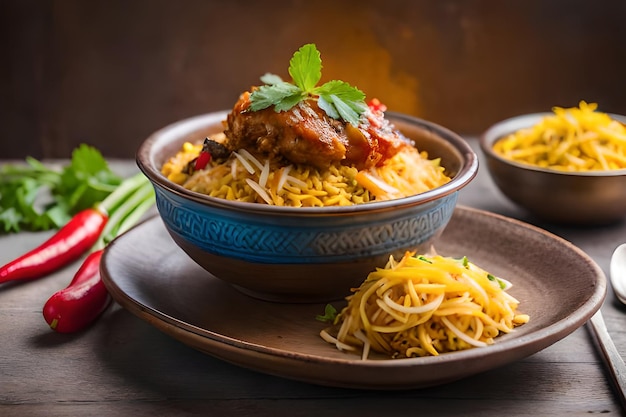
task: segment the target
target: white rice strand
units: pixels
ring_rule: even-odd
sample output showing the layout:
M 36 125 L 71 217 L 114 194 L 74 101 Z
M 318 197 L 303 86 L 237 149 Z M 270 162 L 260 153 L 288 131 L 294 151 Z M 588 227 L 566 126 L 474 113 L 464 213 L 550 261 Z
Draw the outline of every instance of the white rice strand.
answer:
M 270 167 L 269 161 L 267 160 L 266 160 L 261 172 L 259 179 L 259 185 L 264 188 L 266 188 L 267 181 L 269 177 Z
M 263 168 L 263 164 L 257 159 L 248 151 L 245 149 L 240 149 L 239 152 L 244 157 L 253 164 L 260 170 L 264 169 Z
M 239 161 L 244 167 L 248 172 L 248 173 L 252 175 L 256 172 L 255 171 L 251 164 L 242 156 L 238 153 L 237 152 L 233 152 L 233 153 Z
M 295 177 L 288 175 L 286 177 L 286 181 L 299 187 L 303 189 L 305 189 L 308 187 L 307 183 Z
M 288 174 L 290 171 L 292 167 L 292 165 L 288 165 L 290 166 L 287 166 L 283 169 L 277 185 L 277 192 L 281 191 L 282 190 L 284 185 L 287 180 Z
M 246 178 L 246 181 L 249 186 L 269 205 L 274 205 L 273 201 L 270 197 L 265 189 L 260 186 L 260 185 L 249 178 Z

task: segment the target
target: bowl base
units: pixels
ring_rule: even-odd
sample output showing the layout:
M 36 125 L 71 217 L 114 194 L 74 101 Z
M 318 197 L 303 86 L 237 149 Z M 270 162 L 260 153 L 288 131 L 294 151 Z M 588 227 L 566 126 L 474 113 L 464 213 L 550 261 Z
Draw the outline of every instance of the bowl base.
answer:
M 266 301 L 286 303 L 320 303 L 341 300 L 350 295 L 353 288 L 358 288 L 372 271 L 387 264 L 390 254 L 399 259 L 408 251 L 414 251 L 425 254 L 431 247 L 433 241 L 438 237 L 439 233 L 415 247 L 400 248 L 392 253 L 360 257 L 357 261 L 303 264 L 298 263 L 288 264 L 255 263 L 233 258 L 227 258 L 209 253 L 170 231 L 170 236 L 189 257 L 215 277 L 229 283 L 239 291 L 249 296 Z

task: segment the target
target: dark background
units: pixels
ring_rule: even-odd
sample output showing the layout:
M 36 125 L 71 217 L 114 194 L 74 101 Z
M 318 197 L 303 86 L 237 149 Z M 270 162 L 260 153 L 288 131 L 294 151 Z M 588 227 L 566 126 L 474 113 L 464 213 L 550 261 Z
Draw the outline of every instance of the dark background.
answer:
M 82 141 L 98 147 L 107 157 L 132 158 L 141 141 L 154 131 L 181 118 L 232 107 L 240 93 L 259 82 L 259 77 L 268 70 L 286 78 L 289 57 L 302 45 L 313 41 L 322 53 L 324 81 L 339 78 L 359 87 L 370 97 L 378 97 L 392 110 L 408 113 L 439 123 L 461 134 L 479 134 L 495 121 L 521 113 L 550 110 L 552 106 L 576 106 L 580 99 L 599 103 L 601 111 L 626 113 L 625 77 L 626 71 L 626 2 L 622 0 L 546 0 L 512 1 L 446 0 L 439 1 L 363 0 L 340 1 L 268 0 L 264 1 L 160 0 L 0 0 L 0 158 L 64 158 Z

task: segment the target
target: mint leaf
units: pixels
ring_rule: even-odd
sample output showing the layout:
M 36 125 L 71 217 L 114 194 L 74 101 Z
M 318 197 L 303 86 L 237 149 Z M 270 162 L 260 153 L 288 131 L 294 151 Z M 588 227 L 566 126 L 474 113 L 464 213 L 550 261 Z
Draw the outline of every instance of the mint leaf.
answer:
M 331 102 L 336 109 L 340 116 L 345 120 L 355 126 L 358 125 L 359 119 L 359 114 L 351 107 L 349 103 L 345 102 L 336 95 L 332 94 L 328 97 L 327 101 Z
M 336 119 L 340 119 L 340 115 L 337 109 L 333 103 L 331 97 L 325 95 L 323 96 L 319 96 L 318 101 L 318 106 L 330 117 Z
M 290 96 L 285 97 L 284 99 L 279 102 L 275 104 L 275 110 L 278 112 L 282 111 L 286 111 L 290 109 L 299 103 L 303 98 L 302 94 L 298 93 Z
M 337 118 L 341 118 L 350 123 L 356 126 L 357 125 L 361 114 L 365 111 L 366 105 L 364 102 L 365 94 L 358 89 L 342 81 L 334 80 L 326 83 L 314 90 L 315 93 L 319 94 L 318 104 L 330 117 Z
M 365 98 L 365 94 L 357 88 L 343 81 L 337 80 L 332 80 L 314 89 L 313 93 L 320 95 L 328 95 L 332 94 L 337 96 L 346 101 L 362 102 L 363 110 L 366 105 L 364 102 Z
M 321 78 L 321 73 L 322 65 L 320 53 L 317 49 L 314 44 L 306 44 L 299 49 L 293 56 L 290 61 L 289 72 L 295 84 L 302 90 L 306 92 L 311 92 L 317 84 Z
M 256 111 L 264 109 L 274 105 L 277 112 L 290 109 L 302 99 L 302 91 L 296 86 L 290 83 L 285 82 L 281 82 L 276 84 L 261 86 L 252 92 L 250 99 L 251 104 L 249 108 L 253 111 Z
M 284 82 L 279 76 L 269 73 L 264 74 L 260 79 L 266 84 L 255 89 L 250 96 L 250 111 L 257 111 L 274 106 L 276 112 L 287 111 L 300 102 L 307 99 L 317 99 L 319 107 L 330 117 L 338 120 L 342 119 L 356 126 L 359 122 L 360 116 L 366 111 L 365 94 L 357 88 L 353 87 L 344 81 L 334 80 L 316 87 L 321 78 L 322 63 L 320 54 L 314 44 L 306 44 L 296 51 L 290 61 L 289 72 L 294 83 Z
M 271 73 L 267 73 L 260 77 L 260 78 L 264 83 L 269 85 L 282 83 L 283 81 L 281 77 L 277 75 Z

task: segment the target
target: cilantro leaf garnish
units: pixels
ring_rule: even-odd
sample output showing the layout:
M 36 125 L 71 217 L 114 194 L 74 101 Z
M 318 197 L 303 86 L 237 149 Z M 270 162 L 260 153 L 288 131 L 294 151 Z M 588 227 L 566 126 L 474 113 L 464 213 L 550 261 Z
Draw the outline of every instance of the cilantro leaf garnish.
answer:
M 283 81 L 275 84 L 261 86 L 251 94 L 251 109 L 254 111 L 260 110 L 274 105 L 276 112 L 285 111 L 290 109 L 305 97 L 297 86 Z
M 328 322 L 333 323 L 336 318 L 338 314 L 338 313 L 336 309 L 333 305 L 329 304 L 328 303 L 325 307 L 324 314 L 322 315 L 318 315 L 316 316 L 316 320 L 324 322 Z
M 343 81 L 333 80 L 317 86 L 321 78 L 322 63 L 320 53 L 314 44 L 306 44 L 296 51 L 290 61 L 289 72 L 294 83 L 284 81 L 277 75 L 268 73 L 260 78 L 266 84 L 259 87 L 253 91 L 250 97 L 250 110 L 257 111 L 273 106 L 276 112 L 287 111 L 300 102 L 308 98 L 317 99 L 319 107 L 330 117 L 350 123 L 354 126 L 358 125 L 359 119 L 367 107 L 365 100 L 365 94 L 357 88 Z
M 73 214 L 102 200 L 121 182 L 121 178 L 111 171 L 106 161 L 97 149 L 84 144 L 74 150 L 70 163 L 57 169 L 48 167 L 32 157 L 27 157 L 24 164 L 5 164 L 0 167 L 0 233 L 18 232 L 22 230 L 46 230 L 58 228 L 67 222 Z
M 72 214 L 89 207 L 102 200 L 119 185 L 121 179 L 110 170 L 106 161 L 100 152 L 96 148 L 82 143 L 72 153 L 71 163 L 63 168 L 61 175 L 61 181 L 53 191 L 57 204 L 64 204 L 67 208 L 68 213 Z
M 418 257 L 417 255 L 417 260 L 418 259 L 427 263 L 432 264 L 433 262 L 431 260 L 424 256 L 423 255 L 419 255 Z
M 487 275 L 488 280 L 493 281 L 491 282 L 496 282 L 500 288 L 500 289 L 504 289 L 506 288 L 506 284 L 504 282 L 493 275 L 489 273 Z

